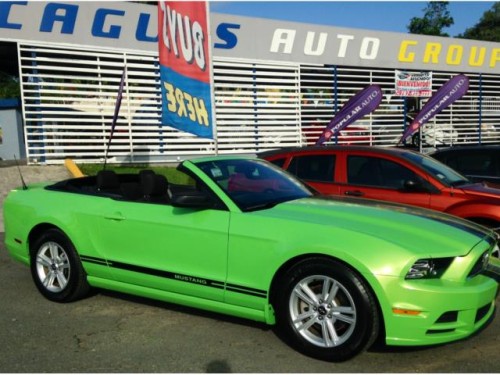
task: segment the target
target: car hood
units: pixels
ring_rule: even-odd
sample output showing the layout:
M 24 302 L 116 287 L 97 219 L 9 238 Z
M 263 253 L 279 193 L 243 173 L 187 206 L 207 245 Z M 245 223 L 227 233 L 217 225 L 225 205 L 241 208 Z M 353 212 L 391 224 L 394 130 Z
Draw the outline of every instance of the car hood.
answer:
M 465 185 L 461 185 L 457 188 L 461 189 L 465 194 L 471 195 L 491 198 L 492 199 L 497 199 L 500 204 L 500 185 L 492 183 L 486 182 L 481 182 L 479 183 L 472 183 Z
M 362 234 L 394 244 L 413 252 L 437 256 L 450 256 L 465 255 L 476 245 L 483 240 L 494 241 L 493 234 L 488 229 L 466 220 L 457 217 L 431 210 L 421 209 L 416 207 L 371 200 L 336 197 L 321 197 L 317 198 L 305 198 L 280 204 L 269 210 L 260 212 L 266 215 L 278 216 L 284 219 L 290 219 L 302 221 L 304 225 L 313 224 L 350 231 L 353 235 Z

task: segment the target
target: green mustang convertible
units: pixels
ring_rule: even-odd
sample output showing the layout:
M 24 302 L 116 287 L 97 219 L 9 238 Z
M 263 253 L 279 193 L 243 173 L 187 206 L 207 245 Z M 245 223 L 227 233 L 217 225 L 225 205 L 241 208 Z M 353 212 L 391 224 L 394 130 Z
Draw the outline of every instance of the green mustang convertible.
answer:
M 11 191 L 4 204 L 6 246 L 12 257 L 30 266 L 35 285 L 46 298 L 61 303 L 83 298 L 91 287 L 109 289 L 250 319 L 276 326 L 278 334 L 293 347 L 309 356 L 330 361 L 344 361 L 369 347 L 380 334 L 388 345 L 428 345 L 448 342 L 469 336 L 487 324 L 494 315 L 499 263 L 491 254 L 497 245 L 496 233 L 471 222 L 431 211 L 373 201 L 321 197 L 292 176 L 263 160 L 244 157 L 211 157 L 182 162 L 177 170 L 184 175 L 185 184 L 171 184 L 164 176 L 147 169 L 135 174 L 117 174 L 106 169 L 94 176 L 71 179 L 52 184 L 36 184 Z

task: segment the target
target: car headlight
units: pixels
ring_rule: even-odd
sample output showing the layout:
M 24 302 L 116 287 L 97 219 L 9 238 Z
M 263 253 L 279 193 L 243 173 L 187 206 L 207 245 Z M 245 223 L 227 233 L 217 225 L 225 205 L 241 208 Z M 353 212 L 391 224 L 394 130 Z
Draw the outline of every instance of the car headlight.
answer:
M 415 262 L 407 273 L 404 279 L 426 279 L 439 278 L 443 274 L 450 264 L 453 258 L 439 258 L 435 259 L 420 259 Z

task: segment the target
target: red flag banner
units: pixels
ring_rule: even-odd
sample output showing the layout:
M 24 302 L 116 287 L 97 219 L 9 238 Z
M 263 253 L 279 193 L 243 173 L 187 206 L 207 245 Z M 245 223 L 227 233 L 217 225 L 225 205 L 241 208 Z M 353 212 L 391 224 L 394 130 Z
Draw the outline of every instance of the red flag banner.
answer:
M 162 90 L 162 123 L 192 134 L 207 138 L 213 138 L 212 112 L 211 70 L 208 22 L 208 7 L 206 1 L 158 1 L 158 29 L 161 86 Z
M 401 143 L 416 132 L 423 125 L 433 117 L 449 106 L 464 95 L 468 91 L 469 85 L 469 80 L 467 76 L 463 75 L 458 75 L 453 77 L 447 82 L 437 91 L 434 94 L 429 100 L 404 132 L 399 142 Z

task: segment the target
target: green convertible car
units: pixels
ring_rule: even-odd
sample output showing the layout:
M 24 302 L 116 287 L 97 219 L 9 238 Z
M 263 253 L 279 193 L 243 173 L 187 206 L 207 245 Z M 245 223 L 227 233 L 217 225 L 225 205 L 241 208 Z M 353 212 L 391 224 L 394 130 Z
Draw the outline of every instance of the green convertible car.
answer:
M 182 162 L 177 171 L 184 176 L 185 184 L 170 184 L 164 176 L 147 169 L 137 174 L 117 174 L 106 169 L 94 176 L 70 179 L 53 184 L 34 184 L 11 191 L 4 204 L 6 246 L 12 257 L 30 266 L 34 282 L 41 293 L 50 300 L 64 303 L 84 297 L 91 287 L 109 289 L 255 320 L 276 326 L 278 335 L 302 353 L 324 360 L 341 361 L 350 358 L 371 345 L 378 335 L 389 345 L 428 345 L 448 342 L 470 336 L 494 317 L 499 261 L 490 256 L 497 245 L 496 233 L 471 222 L 432 211 L 373 201 L 321 197 L 294 177 L 263 160 L 245 157 L 211 157 Z

